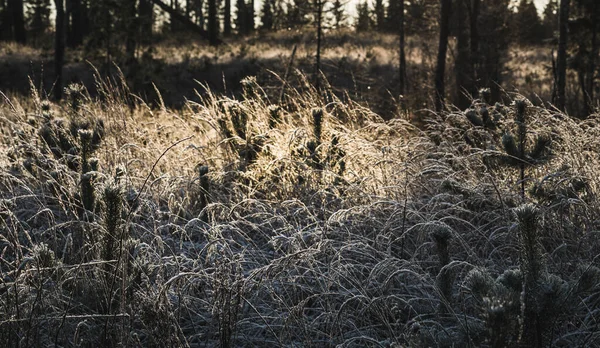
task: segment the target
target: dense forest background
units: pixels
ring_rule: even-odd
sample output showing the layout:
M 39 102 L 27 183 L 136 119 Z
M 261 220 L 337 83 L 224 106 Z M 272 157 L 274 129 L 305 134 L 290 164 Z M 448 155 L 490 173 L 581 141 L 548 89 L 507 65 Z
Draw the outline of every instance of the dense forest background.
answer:
M 0 88 L 24 92 L 30 88 L 26 77 L 31 77 L 34 84 L 59 99 L 66 83 L 80 81 L 93 90 L 93 65 L 101 74 L 110 75 L 120 68 L 134 92 L 154 101 L 158 98 L 153 82 L 163 94 L 162 98 L 168 105 L 181 106 L 186 99 L 193 99 L 198 80 L 213 90 L 233 94 L 242 92 L 240 82 L 245 76 L 257 76 L 260 82 L 275 90 L 286 72 L 297 68 L 310 74 L 313 82 L 326 81 L 340 94 L 352 91 L 389 119 L 403 110 L 436 106 L 438 110 L 445 99 L 464 110 L 481 89 L 489 89 L 491 101 L 501 101 L 504 91 L 519 91 L 537 103 L 548 102 L 581 117 L 590 114 L 597 102 L 598 4 L 592 0 L 550 1 L 540 10 L 532 0 L 508 1 L 463 0 L 457 1 L 359 1 L 354 11 L 348 11 L 348 4 L 339 0 L 271 0 L 256 4 L 252 1 L 166 0 L 87 1 L 83 0 L 2 0 L 0 4 L 1 40 L 21 45 L 2 44 L 0 58 L 3 67 Z

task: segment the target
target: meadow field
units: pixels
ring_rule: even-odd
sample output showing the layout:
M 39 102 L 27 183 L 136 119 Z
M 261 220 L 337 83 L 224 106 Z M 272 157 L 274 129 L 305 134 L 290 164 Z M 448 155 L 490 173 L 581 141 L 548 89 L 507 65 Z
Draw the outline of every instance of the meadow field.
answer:
M 255 42 L 247 42 L 214 49 L 165 43 L 141 59 L 137 76 L 115 66 L 109 78 L 81 58 L 70 56 L 64 68 L 88 83 L 68 85 L 63 102 L 49 101 L 46 95 L 52 84 L 40 75 L 24 76 L 12 87 L 3 84 L 0 107 L 0 346 L 267 347 L 577 347 L 600 347 L 600 284 L 599 251 L 600 127 L 597 113 L 581 121 L 550 106 L 551 82 L 543 72 L 550 48 L 512 49 L 508 58 L 503 103 L 489 104 L 483 92 L 466 111 L 448 104 L 442 112 L 431 111 L 432 47 L 415 39 L 407 43 L 410 88 L 404 101 L 393 93 L 394 36 L 367 37 L 338 33 L 331 48 L 325 50 L 321 88 L 314 87 L 310 46 L 300 45 L 292 65 L 289 52 L 300 35 Z M 2 74 L 27 72 L 22 62 L 44 53 L 4 44 L 1 64 L 23 69 L 3 69 Z

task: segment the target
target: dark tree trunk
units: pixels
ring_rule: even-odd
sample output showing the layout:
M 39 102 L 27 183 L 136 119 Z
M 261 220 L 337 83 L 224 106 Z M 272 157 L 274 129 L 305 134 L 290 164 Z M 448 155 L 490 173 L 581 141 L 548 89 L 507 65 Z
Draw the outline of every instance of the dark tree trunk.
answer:
M 559 37 L 557 57 L 557 65 L 556 98 L 554 102 L 555 106 L 560 110 L 565 111 L 565 97 L 567 57 L 568 31 L 568 23 L 570 4 L 570 0 L 560 0 L 559 21 Z
M 54 98 L 57 100 L 61 100 L 63 91 L 63 66 L 64 62 L 65 40 L 65 30 L 66 28 L 64 6 L 64 0 L 54 0 L 56 12 L 55 25 L 55 67 L 56 79 L 54 89 Z
M 153 21 L 153 3 L 149 0 L 140 0 L 138 6 L 138 11 L 139 31 L 141 40 L 146 43 L 150 42 L 153 32 L 152 33 Z
M 456 2 L 457 26 L 457 54 L 455 63 L 456 83 L 454 103 L 457 107 L 462 110 L 466 109 L 470 104 L 471 97 L 474 93 L 473 82 L 472 84 L 473 72 L 470 54 L 471 52 L 469 42 L 470 38 L 466 15 L 468 11 L 466 0 L 459 0 Z
M 322 32 L 322 0 L 315 0 L 316 13 L 317 21 L 317 46 L 315 68 L 315 88 L 320 91 L 320 81 L 321 59 Z
M 248 7 L 249 22 L 248 23 L 249 29 L 250 31 L 254 31 L 255 27 L 255 12 L 254 8 L 255 4 L 254 0 L 250 0 Z
M 228 37 L 231 33 L 231 0 L 225 0 L 224 5 L 224 13 L 223 22 L 224 20 L 223 27 L 223 34 Z
M 172 13 L 170 13 L 170 23 L 171 31 L 174 32 L 178 31 L 179 27 L 179 23 Z M 176 13 L 180 14 L 179 9 L 178 2 L 174 0 L 170 0 L 170 6 L 172 10 Z
M 596 69 L 596 58 L 598 54 L 597 31 L 597 24 L 594 22 L 592 22 L 592 32 L 590 52 L 589 61 L 587 66 L 588 70 L 586 73 L 587 80 L 586 83 L 586 89 L 584 95 L 585 116 L 589 115 L 593 112 L 594 94 L 595 77 Z M 598 5 L 594 2 L 592 5 L 592 17 L 594 21 L 597 18 L 598 10 Z
M 435 102 L 436 110 L 439 111 L 443 110 L 445 99 L 445 87 L 444 82 L 446 62 L 446 57 L 448 45 L 449 27 L 452 0 L 441 0 L 440 19 L 440 28 L 437 61 L 435 73 Z
M 73 47 L 72 43 L 73 39 L 72 38 L 73 32 L 72 23 L 71 23 L 73 19 L 72 9 L 73 5 L 73 0 L 65 0 L 65 24 L 66 46 L 69 47 Z
M 480 65 L 479 52 L 479 40 L 478 23 L 480 11 L 480 0 L 472 0 L 471 4 L 470 19 L 470 44 L 471 52 L 472 74 L 473 88 L 477 90 L 477 71 Z
M 1 16 L 0 37 L 1 40 L 12 40 L 12 17 L 10 12 L 10 8 L 8 6 L 7 0 L 0 0 L 0 4 L 2 8 Z
M 90 8 L 89 4 L 89 0 L 80 0 L 81 2 L 81 12 L 79 24 L 81 27 L 81 39 L 82 37 L 81 43 L 83 43 L 83 41 L 90 33 L 90 27 L 91 29 L 90 21 L 89 8 Z
M 399 19 L 398 17 L 399 25 L 398 29 L 399 31 L 399 92 L 402 96 L 405 92 L 406 84 L 406 68 L 405 45 L 405 34 L 404 11 L 404 0 L 395 0 L 399 2 L 398 3 Z
M 111 49 L 112 31 L 111 20 L 112 18 L 109 6 L 103 6 L 104 14 L 103 12 L 104 20 L 104 29 L 106 37 L 105 40 L 105 70 L 107 75 L 110 76 L 111 74 Z
M 67 11 L 66 18 L 70 18 L 70 23 L 68 23 L 67 45 L 70 47 L 75 47 L 79 46 L 83 43 L 84 27 L 85 20 L 84 11 L 81 0 L 68 0 L 67 5 Z
M 12 24 L 13 28 L 14 40 L 19 43 L 24 44 L 26 43 L 26 36 L 24 15 L 23 4 L 23 0 L 9 0 L 8 4 L 12 18 Z
M 209 43 L 214 46 L 218 44 L 218 28 L 217 9 L 217 5 L 216 0 L 208 0 L 208 31 Z
M 128 63 L 132 63 L 135 59 L 136 41 L 136 33 L 138 26 L 138 19 L 136 15 L 136 0 L 125 0 L 128 1 L 124 4 L 126 13 L 125 17 L 127 21 L 126 28 L 126 58 Z

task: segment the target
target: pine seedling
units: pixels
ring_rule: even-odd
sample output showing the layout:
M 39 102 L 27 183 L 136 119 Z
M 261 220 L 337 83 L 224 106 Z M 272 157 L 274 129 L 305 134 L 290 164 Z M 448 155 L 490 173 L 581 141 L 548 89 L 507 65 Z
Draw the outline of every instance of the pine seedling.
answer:
M 254 100 L 252 99 L 258 100 L 262 99 L 261 91 L 261 87 L 259 85 L 255 76 L 247 76 L 240 81 L 242 88 L 243 92 L 243 96 L 245 100 Z
M 323 117 L 323 108 L 316 108 L 312 110 L 313 126 L 313 131 L 314 139 L 307 142 L 306 146 L 308 151 L 309 159 L 309 165 L 315 169 L 319 170 L 323 169 L 323 165 L 321 160 L 319 157 L 318 150 L 321 144 L 322 137 Z
M 503 135 L 502 140 L 503 146 L 506 153 L 505 161 L 512 165 L 518 165 L 520 172 L 520 192 L 523 199 L 525 199 L 525 171 L 528 166 L 542 163 L 547 160 L 547 154 L 550 143 L 550 139 L 542 135 L 536 137 L 533 148 L 529 150 L 526 148 L 527 144 L 526 104 L 524 100 L 517 100 L 515 103 L 516 109 L 517 137 L 516 139 L 511 133 L 507 132 Z
M 116 248 L 115 242 L 123 239 L 119 232 L 119 227 L 121 223 L 121 217 L 123 197 L 120 186 L 115 183 L 109 183 L 104 187 L 103 198 L 103 202 L 105 207 L 104 216 L 104 221 L 105 233 L 103 237 L 102 250 L 102 259 L 107 261 L 114 260 Z
M 485 128 L 489 130 L 495 130 L 497 120 L 493 119 L 490 115 L 488 104 L 487 100 L 489 99 L 490 95 L 489 89 L 481 89 L 479 92 L 480 96 L 479 101 L 475 100 L 470 109 L 468 109 L 465 113 L 466 118 L 475 126 Z
M 92 131 L 88 130 L 80 130 L 79 133 L 81 157 L 81 192 L 82 202 L 85 210 L 90 212 L 93 211 L 95 204 L 95 195 L 92 180 L 93 180 L 92 167 L 90 163 L 90 158 L 92 151 Z
M 482 318 L 485 322 L 484 333 L 485 340 L 491 347 L 498 348 L 503 348 L 509 346 L 518 340 L 520 307 L 520 297 L 522 285 L 521 274 L 519 270 L 510 270 L 505 272 L 496 279 L 492 278 L 485 269 L 475 268 L 469 272 L 464 281 L 463 286 L 470 291 L 479 307 L 482 311 Z
M 34 245 L 32 252 L 33 257 L 37 264 L 38 268 L 51 268 L 57 266 L 57 260 L 53 251 L 49 248 L 47 244 L 43 243 Z
M 274 129 L 281 121 L 281 116 L 282 110 L 280 106 L 276 105 L 269 105 L 268 108 L 269 118 L 268 123 L 269 129 Z
M 336 135 L 334 135 L 331 141 L 329 153 L 327 157 L 327 161 L 329 165 L 332 169 L 337 167 L 337 175 L 335 180 L 335 184 L 337 185 L 341 184 L 341 178 L 343 177 L 346 167 L 345 157 L 346 153 L 341 147 L 339 143 L 339 137 Z
M 313 124 L 313 130 L 315 139 L 317 143 L 317 147 L 321 145 L 322 136 L 323 120 L 323 116 L 324 116 L 322 108 L 316 108 L 312 110 Z
M 217 121 L 218 127 L 219 125 L 219 131 L 220 129 L 222 135 L 225 139 L 229 139 L 233 137 L 233 134 L 230 129 L 228 125 L 226 120 L 223 118 L 219 118 Z
M 229 104 L 229 113 L 234 130 L 237 135 L 242 139 L 247 140 L 247 134 L 248 117 L 245 111 L 239 105 L 235 104 Z
M 544 272 L 542 260 L 542 251 L 539 239 L 538 226 L 539 210 L 532 204 L 525 204 L 515 209 L 519 229 L 520 267 L 523 275 L 521 300 L 522 306 L 522 315 L 521 340 L 531 347 L 541 347 L 542 333 L 543 328 L 539 319 L 540 306 L 539 302 L 540 296 L 540 289 L 542 272 Z
M 243 171 L 249 165 L 255 162 L 264 145 L 264 139 L 259 136 L 253 136 L 248 126 L 248 116 L 246 112 L 240 105 L 233 103 L 225 103 L 222 107 L 222 111 L 229 117 L 230 123 L 224 117 L 217 120 L 218 125 L 223 136 L 228 139 L 233 151 L 237 151 L 239 157 L 242 162 L 241 167 Z
M 445 312 L 446 306 L 444 302 L 450 303 L 452 296 L 453 276 L 452 278 L 451 270 L 445 267 L 450 263 L 449 244 L 451 237 L 451 230 L 445 226 L 434 226 L 433 232 L 431 230 L 430 236 L 435 243 L 439 262 L 439 271 L 436 280 L 437 286 L 440 292 L 443 301 L 440 307 L 440 312 Z
M 49 101 L 47 100 L 43 100 L 41 103 L 41 114 L 42 118 L 46 121 L 50 121 L 53 117 L 51 111 L 51 106 Z
M 70 108 L 74 115 L 76 115 L 79 113 L 82 101 L 84 97 L 84 88 L 82 84 L 71 83 L 65 90 L 67 99 L 69 102 Z
M 199 207 L 200 211 L 205 209 L 209 202 L 209 194 L 210 186 L 209 188 L 210 183 L 208 175 L 209 171 L 209 167 L 205 165 L 199 166 L 199 178 L 200 186 L 199 203 Z
M 50 104 L 48 101 L 44 100 L 41 104 L 41 115 L 43 120 L 38 131 L 39 136 L 41 137 L 48 146 L 55 158 L 62 158 L 71 151 L 72 151 L 76 148 L 76 144 L 67 130 L 65 124 L 65 120 L 60 118 L 55 119 L 51 111 Z

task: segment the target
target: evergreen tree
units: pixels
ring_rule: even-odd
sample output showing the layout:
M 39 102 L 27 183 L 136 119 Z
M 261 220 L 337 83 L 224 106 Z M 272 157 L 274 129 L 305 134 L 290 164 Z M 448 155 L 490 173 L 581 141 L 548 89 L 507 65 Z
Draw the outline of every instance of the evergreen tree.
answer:
M 145 43 L 149 43 L 153 34 L 154 14 L 154 7 L 153 3 L 149 0 L 139 0 L 138 9 L 138 14 L 139 32 L 141 41 Z
M 81 45 L 83 42 L 85 30 L 84 29 L 86 17 L 85 14 L 85 4 L 80 0 L 67 0 L 66 5 L 67 38 L 67 45 L 71 47 L 75 47 Z
M 437 17 L 439 13 L 428 13 L 434 11 L 439 11 L 439 6 L 435 3 L 436 6 L 431 6 L 428 0 L 413 0 L 408 2 L 408 6 L 406 8 L 406 31 L 410 34 L 420 34 L 424 29 L 429 27 L 433 23 L 437 23 L 438 21 Z M 397 13 L 399 9 L 390 9 L 389 11 L 393 13 Z M 389 14 L 390 21 L 394 21 L 393 14 Z
M 375 0 L 374 12 L 375 22 L 376 29 L 379 31 L 383 31 L 385 28 L 385 8 L 383 2 L 383 0 Z
M 577 72 L 578 83 L 580 87 L 583 100 L 583 109 L 577 110 L 572 110 L 578 112 L 580 116 L 586 117 L 593 112 L 593 108 L 595 95 L 595 84 L 598 56 L 598 35 L 600 23 L 600 5 L 597 1 L 587 0 L 575 0 L 572 18 L 569 22 L 569 33 L 572 37 L 571 42 L 576 44 L 572 50 L 570 67 Z
M 305 25 L 309 23 L 309 19 L 308 18 L 311 6 L 307 0 L 292 0 L 292 3 L 287 3 L 286 21 L 287 27 L 296 27 Z
M 387 31 L 392 32 L 397 32 L 398 22 L 399 19 L 405 15 L 400 13 L 400 6 L 404 4 L 404 0 L 390 0 L 387 8 L 385 20 L 385 27 Z
M 517 12 L 515 15 L 515 20 L 516 38 L 519 43 L 525 45 L 537 44 L 541 43 L 543 32 L 542 24 L 535 5 L 532 0 L 520 0 L 520 1 L 517 7 Z
M 191 0 L 190 7 L 191 5 L 190 13 L 193 17 L 194 21 L 194 23 L 198 25 L 199 27 L 204 28 L 204 10 L 203 12 L 204 4 L 204 0 Z
M 0 0 L 0 40 L 6 40 L 10 39 L 10 16 L 7 10 L 7 7 L 6 0 Z
M 100 0 L 98 1 L 90 1 L 88 10 L 89 16 L 89 22 L 90 38 L 87 45 L 95 48 L 105 46 L 109 51 L 108 46 L 112 35 L 114 35 L 113 30 L 113 26 L 115 18 L 115 0 Z
M 372 21 L 368 4 L 366 1 L 358 3 L 356 8 L 357 16 L 355 24 L 355 28 L 358 32 L 362 32 L 370 30 L 372 26 Z
M 172 13 L 170 13 L 169 22 L 169 26 L 171 31 L 174 32 L 180 31 L 182 28 L 181 23 L 176 19 Z M 180 7 L 179 0 L 171 0 L 170 3 L 170 7 L 177 13 L 181 13 L 181 9 Z
M 248 19 L 249 17 L 247 4 L 246 4 L 245 0 L 236 0 L 236 17 L 235 22 L 237 31 L 239 35 L 246 35 L 250 32 L 249 27 Z
M 223 34 L 228 37 L 231 33 L 231 0 L 225 0 L 224 2 L 223 15 Z
M 550 38 L 554 37 L 554 33 L 558 30 L 558 0 L 550 0 L 544 9 L 543 14 L 542 24 L 544 36 L 546 38 Z
M 477 50 L 478 54 L 474 55 L 476 64 L 475 71 L 478 87 L 490 88 L 490 98 L 487 102 L 494 103 L 501 100 L 501 94 L 502 74 L 510 41 L 510 31 L 509 26 L 511 13 L 510 4 L 510 0 L 499 0 L 492 2 L 483 0 L 480 4 L 480 11 L 477 26 L 478 37 L 477 44 Z
M 345 6 L 341 0 L 334 0 L 331 4 L 331 8 L 327 11 L 331 14 L 332 20 L 332 24 L 334 28 L 338 29 L 345 26 L 346 21 L 347 17 L 345 10 Z
M 135 52 L 137 44 L 137 31 L 139 28 L 136 4 L 136 0 L 124 0 L 121 4 L 121 11 L 123 18 L 124 24 L 122 27 L 125 35 L 126 55 L 126 59 L 129 64 L 135 61 Z
M 31 0 L 27 2 L 26 13 L 26 20 L 28 28 L 35 34 L 40 34 L 47 30 L 50 26 L 50 6 L 51 8 L 50 0 Z
M 249 2 L 247 5 L 248 13 L 247 11 L 248 17 L 248 27 L 249 31 L 253 31 L 256 27 L 255 22 L 255 4 L 254 0 L 249 0 Z
M 23 0 L 7 0 L 7 18 L 10 22 L 10 30 L 12 39 L 17 42 L 22 44 L 26 43 L 26 33 L 25 26 L 24 9 L 24 5 Z
M 264 0 L 263 2 L 263 6 L 261 12 L 261 25 L 262 29 L 267 30 L 272 30 L 274 26 L 274 17 L 273 19 L 274 13 L 274 1 L 272 0 Z
M 218 30 L 219 32 L 218 24 L 219 26 L 217 15 L 217 0 L 208 0 L 208 7 L 209 5 L 208 14 L 208 32 L 209 40 L 210 44 L 214 46 L 218 44 Z

